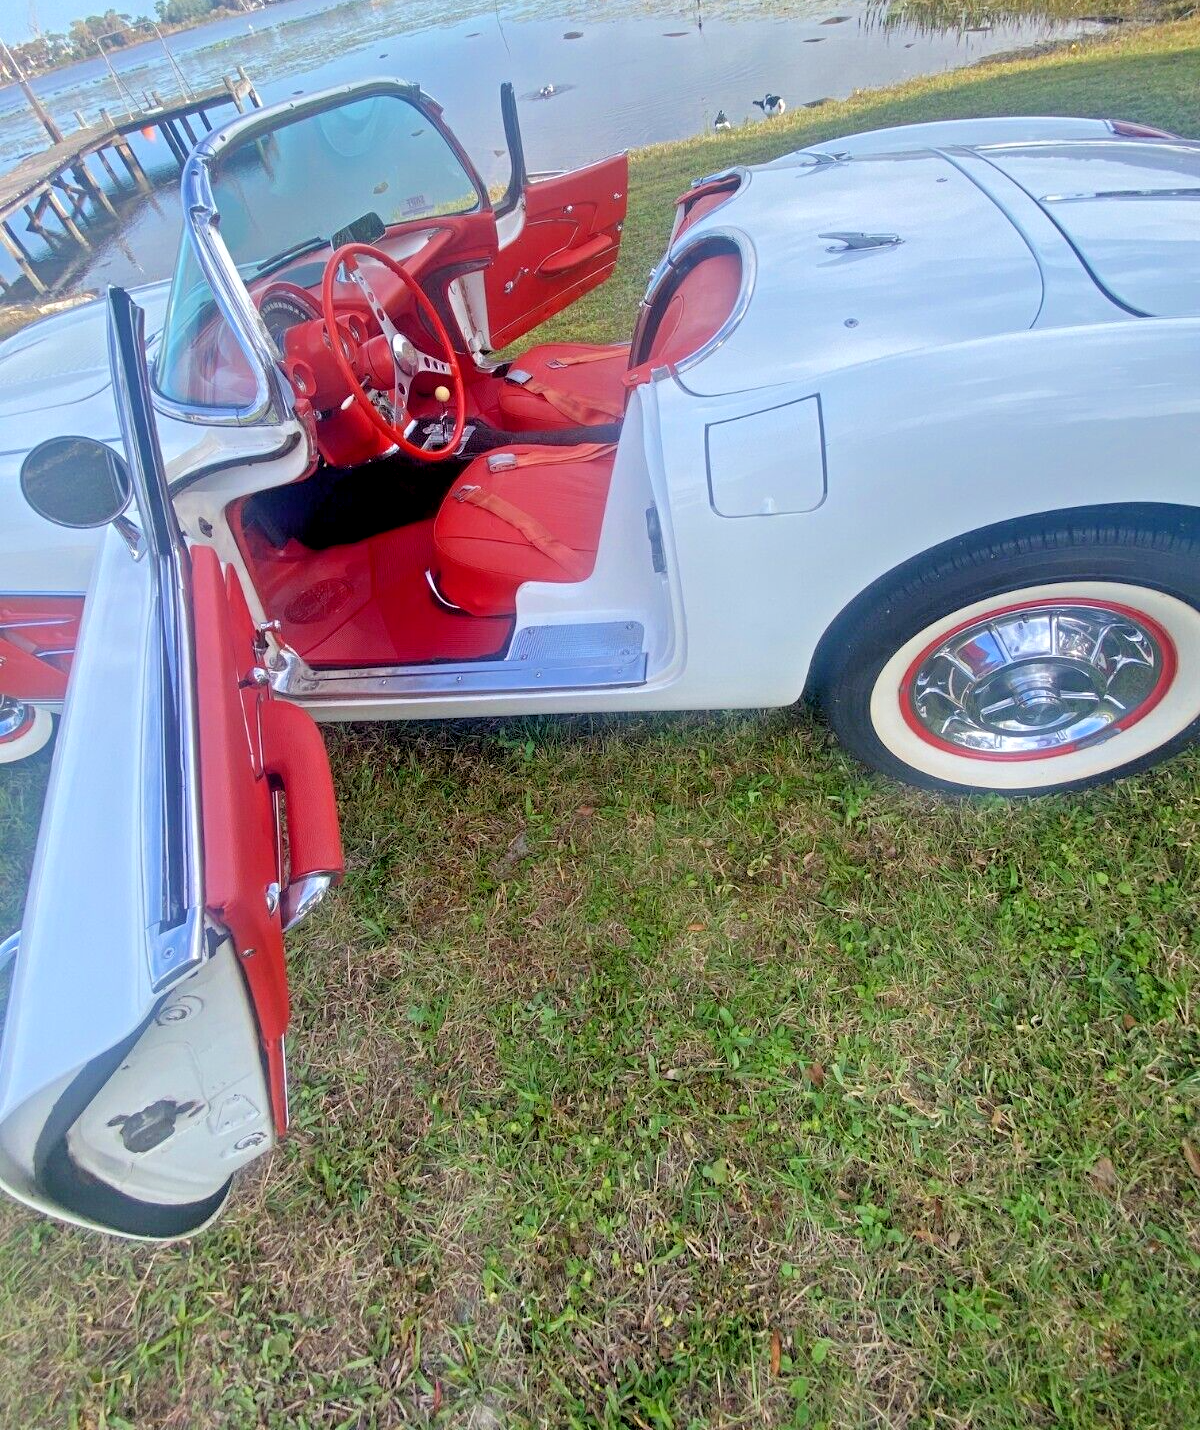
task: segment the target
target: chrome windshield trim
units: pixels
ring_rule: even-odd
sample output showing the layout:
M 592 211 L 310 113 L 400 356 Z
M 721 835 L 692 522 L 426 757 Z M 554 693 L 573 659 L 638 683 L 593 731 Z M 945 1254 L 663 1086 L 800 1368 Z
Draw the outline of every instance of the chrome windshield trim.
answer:
M 156 364 L 152 387 L 156 409 L 180 420 L 215 425 L 247 425 L 286 421 L 293 414 L 293 394 L 278 364 L 278 355 L 221 234 L 219 213 L 212 190 L 212 166 L 229 147 L 269 134 L 285 117 L 289 123 L 352 98 L 386 95 L 438 107 L 415 83 L 379 78 L 333 87 L 302 98 L 245 113 L 203 137 L 188 157 L 183 170 L 180 189 L 184 224 L 184 242 L 190 242 L 222 317 L 229 324 L 249 364 L 255 383 L 254 399 L 244 407 L 209 406 L 178 400 L 160 390 Z M 472 170 L 466 172 L 475 184 Z
M 158 643 L 156 664 L 158 703 L 152 723 L 153 736 L 144 754 L 146 787 L 144 878 L 147 951 L 151 985 L 157 994 L 191 972 L 205 958 L 203 865 L 196 679 L 188 554 L 172 508 L 154 423 L 144 345 L 144 314 L 124 291 L 114 288 L 109 294 L 109 351 L 118 415 L 135 498 L 141 520 L 145 557 L 155 591 Z

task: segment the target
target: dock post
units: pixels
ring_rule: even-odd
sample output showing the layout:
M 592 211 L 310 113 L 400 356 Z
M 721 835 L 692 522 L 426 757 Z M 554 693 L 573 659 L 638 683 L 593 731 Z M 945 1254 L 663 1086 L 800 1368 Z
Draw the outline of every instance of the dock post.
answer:
M 171 120 L 165 120 L 157 126 L 164 137 L 175 158 L 182 166 L 186 161 L 187 154 L 182 141 Z
M 197 142 L 196 135 L 192 128 L 186 115 L 181 113 L 178 120 L 179 124 L 189 139 L 191 147 L 194 148 Z
M 101 109 L 101 117 L 113 133 L 112 145 L 124 165 L 139 188 L 144 192 L 151 192 L 152 188 L 143 168 L 128 142 L 121 134 L 118 126 L 107 109 Z
M 23 211 L 26 216 L 28 231 L 36 234 L 43 239 L 52 250 L 59 250 L 65 242 L 62 235 L 51 231 L 46 228 L 40 215 L 41 203 L 45 200 L 39 202 L 36 210 L 31 203 L 26 203 L 23 207 Z
M 246 88 L 246 92 L 254 108 L 262 108 L 262 101 L 244 66 L 239 64 L 237 68 L 238 77 Z
M 116 172 L 103 149 L 96 150 L 96 157 L 112 182 L 116 192 L 120 193 L 123 187 Z
M 76 242 L 84 249 L 90 249 L 91 245 L 82 232 L 78 227 L 52 187 L 47 187 L 45 194 L 46 199 L 65 229 Z
M 244 108 L 238 86 L 235 81 L 231 80 L 228 76 L 224 76 L 223 79 L 224 86 L 237 110 L 240 114 L 244 112 Z
M 77 180 L 108 213 L 113 219 L 117 218 L 117 213 L 107 194 L 104 189 L 102 182 L 96 180 L 88 168 L 85 156 L 81 156 L 79 163 L 72 171 Z
M 13 258 L 17 265 L 36 293 L 45 294 L 48 290 L 47 285 L 42 282 L 29 260 L 27 251 L 10 229 L 7 220 L 0 224 L 0 243 Z

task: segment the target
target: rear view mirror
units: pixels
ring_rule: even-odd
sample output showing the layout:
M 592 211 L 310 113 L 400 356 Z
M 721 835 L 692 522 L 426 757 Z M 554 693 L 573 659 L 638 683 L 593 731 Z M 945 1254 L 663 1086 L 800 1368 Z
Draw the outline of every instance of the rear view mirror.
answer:
M 129 504 L 131 493 L 129 472 L 122 457 L 109 446 L 94 439 L 77 436 L 64 436 L 47 440 L 31 450 L 25 458 L 20 471 L 20 486 L 25 499 L 35 512 L 52 523 L 74 529 L 102 527 L 117 518 Z
M 334 233 L 331 238 L 331 246 L 335 249 L 352 242 L 374 244 L 387 235 L 387 226 L 377 213 L 369 211 Z

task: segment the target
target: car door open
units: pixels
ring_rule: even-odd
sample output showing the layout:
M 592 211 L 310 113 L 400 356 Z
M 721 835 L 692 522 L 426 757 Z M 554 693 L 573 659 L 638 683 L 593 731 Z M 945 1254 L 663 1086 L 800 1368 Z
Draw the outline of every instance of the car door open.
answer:
M 530 177 L 527 171 L 512 85 L 502 86 L 503 117 L 512 166 L 512 179 L 496 214 L 510 237 L 502 237 L 497 259 L 486 274 L 485 284 L 492 348 L 501 349 L 609 278 L 617 260 L 627 205 L 628 163 L 625 153 L 562 174 Z
M 341 875 L 342 859 L 331 775 L 320 734 L 306 712 L 273 699 L 259 664 L 259 638 L 237 578 L 209 547 L 186 549 L 170 502 L 151 411 L 140 311 L 121 290 L 110 295 L 110 356 L 137 523 L 121 514 L 106 534 L 87 604 L 52 770 L 0 1046 L 0 1183 L 22 1201 L 64 1219 L 133 1236 L 163 1239 L 194 1232 L 221 1209 L 233 1172 L 271 1147 L 287 1125 L 283 1041 L 289 1009 L 282 936 Z

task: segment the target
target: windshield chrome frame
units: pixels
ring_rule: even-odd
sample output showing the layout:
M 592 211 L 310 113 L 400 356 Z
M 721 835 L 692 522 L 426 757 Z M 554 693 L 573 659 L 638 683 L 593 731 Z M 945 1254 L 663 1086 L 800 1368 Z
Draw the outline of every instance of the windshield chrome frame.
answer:
M 241 407 L 204 405 L 173 398 L 160 390 L 157 361 L 151 374 L 155 408 L 169 416 L 207 425 L 254 425 L 287 422 L 294 413 L 293 393 L 279 366 L 278 355 L 220 232 L 220 215 L 212 189 L 212 168 L 230 148 L 270 134 L 284 117 L 289 123 L 357 99 L 381 95 L 396 97 L 425 110 L 462 163 L 466 157 L 440 124 L 440 106 L 417 85 L 406 81 L 379 78 L 337 86 L 306 97 L 244 113 L 200 140 L 185 162 L 180 189 L 183 214 L 182 243 L 190 243 L 223 320 L 228 323 L 251 369 L 256 389 L 251 403 Z M 464 161 L 464 169 L 482 203 L 488 202 L 472 165 Z M 159 361 L 166 346 L 160 342 Z

